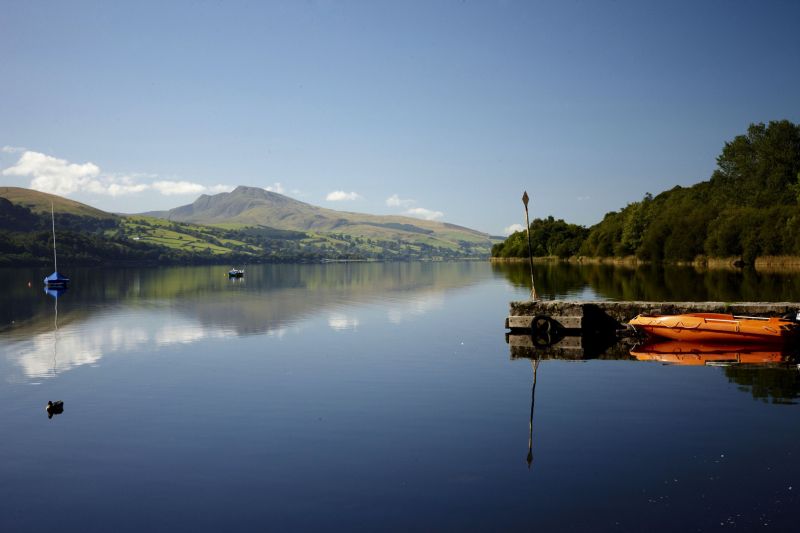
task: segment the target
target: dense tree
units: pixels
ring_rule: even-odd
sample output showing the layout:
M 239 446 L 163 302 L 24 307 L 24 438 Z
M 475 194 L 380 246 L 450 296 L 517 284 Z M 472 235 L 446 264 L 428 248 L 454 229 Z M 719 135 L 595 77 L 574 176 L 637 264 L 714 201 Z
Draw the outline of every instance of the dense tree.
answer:
M 800 255 L 800 207 L 800 126 L 785 120 L 751 125 L 745 135 L 740 135 L 724 145 L 710 180 L 690 187 L 676 187 L 653 197 L 648 193 L 641 202 L 634 202 L 619 211 L 607 213 L 601 222 L 592 227 L 578 247 L 579 255 L 601 257 L 637 255 L 640 259 L 654 261 L 690 261 L 701 255 L 716 257 L 741 256 L 747 263 L 763 255 Z M 492 255 L 525 257 L 527 250 L 518 246 L 518 237 L 511 236 L 505 245 L 494 247 Z
M 535 219 L 530 226 L 532 254 L 536 257 L 550 256 L 567 257 L 576 254 L 589 231 L 582 226 L 567 223 L 560 219 L 556 220 L 552 216 L 545 219 Z M 524 230 L 513 234 L 505 241 L 494 246 L 492 252 L 495 257 L 526 257 L 528 253 L 528 246 L 527 235 Z

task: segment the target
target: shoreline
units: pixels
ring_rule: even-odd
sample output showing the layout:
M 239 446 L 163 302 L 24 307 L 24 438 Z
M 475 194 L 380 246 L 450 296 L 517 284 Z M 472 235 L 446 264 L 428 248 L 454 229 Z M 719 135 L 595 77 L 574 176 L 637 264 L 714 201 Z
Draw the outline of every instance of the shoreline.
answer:
M 670 266 L 678 266 L 693 267 L 700 270 L 740 270 L 751 269 L 761 273 L 780 272 L 791 272 L 800 271 L 800 256 L 764 256 L 756 258 L 752 263 L 746 263 L 738 256 L 719 258 L 712 258 L 701 256 L 692 261 L 669 261 L 655 262 L 641 260 L 633 256 L 621 257 L 596 257 L 574 256 L 567 258 L 562 258 L 555 256 L 533 257 L 534 264 L 560 263 L 595 265 L 625 266 L 633 268 L 656 264 Z M 516 257 L 510 258 L 490 257 L 490 264 L 505 264 L 528 263 L 529 259 Z

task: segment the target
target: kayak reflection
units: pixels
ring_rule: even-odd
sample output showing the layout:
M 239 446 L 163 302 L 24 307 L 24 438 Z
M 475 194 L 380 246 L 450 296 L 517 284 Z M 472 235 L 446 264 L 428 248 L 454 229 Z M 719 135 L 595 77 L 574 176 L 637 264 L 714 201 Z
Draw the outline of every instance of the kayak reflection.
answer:
M 784 351 L 778 346 L 767 344 L 763 345 L 750 343 L 736 344 L 706 343 L 683 341 L 649 341 L 643 344 L 635 346 L 630 353 L 639 361 L 656 361 L 664 363 L 683 365 L 716 365 L 739 364 L 762 365 L 786 363 L 794 360 L 794 354 L 788 351 Z

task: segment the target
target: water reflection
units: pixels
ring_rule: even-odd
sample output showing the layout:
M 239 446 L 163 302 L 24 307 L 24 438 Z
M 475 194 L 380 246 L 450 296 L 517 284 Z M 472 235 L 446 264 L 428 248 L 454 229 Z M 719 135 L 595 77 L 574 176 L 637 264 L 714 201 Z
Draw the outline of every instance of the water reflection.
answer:
M 708 344 L 653 339 L 640 344 L 633 339 L 621 338 L 611 345 L 600 343 L 595 339 L 579 336 L 567 336 L 548 346 L 539 346 L 532 335 L 505 334 L 511 360 L 526 359 L 531 361 L 534 373 L 531 408 L 531 436 L 532 440 L 533 397 L 539 360 L 585 361 L 592 360 L 621 360 L 647 362 L 657 362 L 665 365 L 717 367 L 730 383 L 738 385 L 738 390 L 751 394 L 754 399 L 775 403 L 795 403 L 800 395 L 800 352 L 797 346 L 776 346 Z
M 526 462 L 529 470 L 531 469 L 533 458 L 533 454 L 532 450 L 533 446 L 533 423 L 535 399 L 535 391 L 537 379 L 537 373 L 540 359 L 536 358 L 531 360 L 531 365 L 533 374 L 531 392 L 531 402 L 529 424 L 528 453 L 526 457 Z
M 64 325 L 56 331 L 35 333 L 28 338 L 17 337 L 8 344 L 9 360 L 22 371 L 25 378 L 49 378 L 80 366 L 97 364 L 105 356 L 122 351 L 133 351 L 146 352 L 151 348 L 196 342 L 200 340 L 234 336 L 235 332 L 225 328 L 204 327 L 165 311 L 152 313 L 146 322 L 135 322 L 130 315 L 119 312 L 94 317 L 89 328 L 79 321 Z
M 742 392 L 750 392 L 753 398 L 774 403 L 794 403 L 800 394 L 800 355 L 796 346 L 745 345 L 707 344 L 673 341 L 662 341 L 653 339 L 631 350 L 631 354 L 641 361 L 656 361 L 667 364 L 698 366 L 722 366 L 729 382 L 737 384 Z
M 331 314 L 337 315 L 342 304 L 389 302 L 388 319 L 398 324 L 408 317 L 424 314 L 443 305 L 443 292 L 476 284 L 489 273 L 485 264 L 467 263 L 404 263 L 297 265 L 259 265 L 248 268 L 247 283 L 230 281 L 218 267 L 180 267 L 165 269 L 77 270 L 74 275 L 76 290 L 70 295 L 72 319 L 88 320 L 91 314 L 108 312 L 109 306 L 146 307 L 161 302 L 206 326 L 233 329 L 240 335 L 265 333 L 284 328 L 327 309 L 336 308 Z M 0 332 L 14 322 L 12 332 L 22 334 L 40 329 L 47 310 L 18 279 L 36 276 L 35 270 L 21 277 L 17 271 L 0 270 L 0 283 L 9 288 L 3 299 L 12 305 L 0 306 Z M 335 317 L 331 326 L 335 328 L 343 323 Z
M 390 323 L 397 324 L 425 314 L 444 305 L 444 292 L 473 285 L 492 276 L 485 263 L 446 263 L 438 264 L 406 263 L 402 264 L 264 265 L 249 268 L 247 282 L 229 280 L 217 267 L 76 271 L 74 285 L 67 298 L 61 298 L 64 309 L 59 324 L 59 298 L 64 292 L 49 291 L 55 302 L 56 329 L 53 328 L 53 309 L 39 291 L 32 291 L 17 280 L 35 276 L 35 272 L 19 275 L 18 271 L 0 271 L 0 281 L 6 282 L 9 290 L 2 298 L 8 321 L 0 326 L 0 333 L 5 333 L 0 348 L 26 379 L 47 378 L 76 367 L 98 364 L 103 357 L 122 351 L 146 352 L 159 347 L 246 335 L 264 334 L 280 338 L 313 316 L 327 316 L 328 327 L 335 331 L 357 331 L 362 320 L 352 309 L 355 304 L 383 303 L 381 311 Z M 61 355 L 56 359 L 56 345 Z
M 583 264 L 554 262 L 536 264 L 534 268 L 535 285 L 542 299 L 586 299 L 672 301 L 800 301 L 800 272 L 762 272 L 751 269 L 703 269 L 687 266 L 661 265 L 649 265 L 636 267 L 621 265 Z M 530 277 L 527 263 L 493 263 L 492 268 L 495 273 L 503 276 L 516 287 L 530 288 Z
M 762 346 L 757 344 L 745 345 L 739 345 L 687 342 L 663 340 L 652 340 L 633 348 L 630 353 L 640 361 L 656 361 L 664 363 L 683 365 L 708 365 L 739 364 L 758 365 L 787 363 L 792 361 L 796 358 L 792 352 L 783 351 L 780 346 L 770 345 Z
M 736 384 L 743 391 L 749 391 L 754 399 L 777 404 L 795 404 L 800 396 L 800 370 L 795 366 L 756 367 L 741 365 L 732 365 L 724 368 L 725 375 L 730 383 Z
M 337 331 L 350 330 L 356 330 L 360 322 L 358 318 L 354 316 L 349 316 L 343 313 L 332 313 L 327 320 L 330 328 Z

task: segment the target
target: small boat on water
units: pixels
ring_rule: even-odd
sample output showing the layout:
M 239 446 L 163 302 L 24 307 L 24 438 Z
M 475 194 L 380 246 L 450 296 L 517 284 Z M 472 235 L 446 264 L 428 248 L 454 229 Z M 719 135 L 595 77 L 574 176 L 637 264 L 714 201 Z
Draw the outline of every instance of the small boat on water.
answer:
M 636 330 L 643 331 L 650 335 L 681 341 L 703 342 L 764 343 L 782 343 L 794 338 L 800 329 L 800 324 L 792 320 L 774 317 L 749 317 L 712 313 L 693 313 L 676 315 L 640 315 L 628 322 Z
M 56 240 L 55 236 L 54 213 L 53 205 L 51 202 L 51 214 L 53 238 L 54 266 L 54 272 L 50 275 L 45 277 L 43 281 L 46 288 L 59 289 L 65 289 L 68 287 L 70 280 L 68 277 L 64 276 L 58 272 L 57 265 Z
M 55 271 L 51 275 L 44 277 L 44 283 L 47 289 L 67 289 L 70 279 L 62 275 L 59 272 Z
M 241 278 L 244 276 L 245 272 L 246 271 L 234 268 L 228 272 L 229 279 L 230 278 Z

